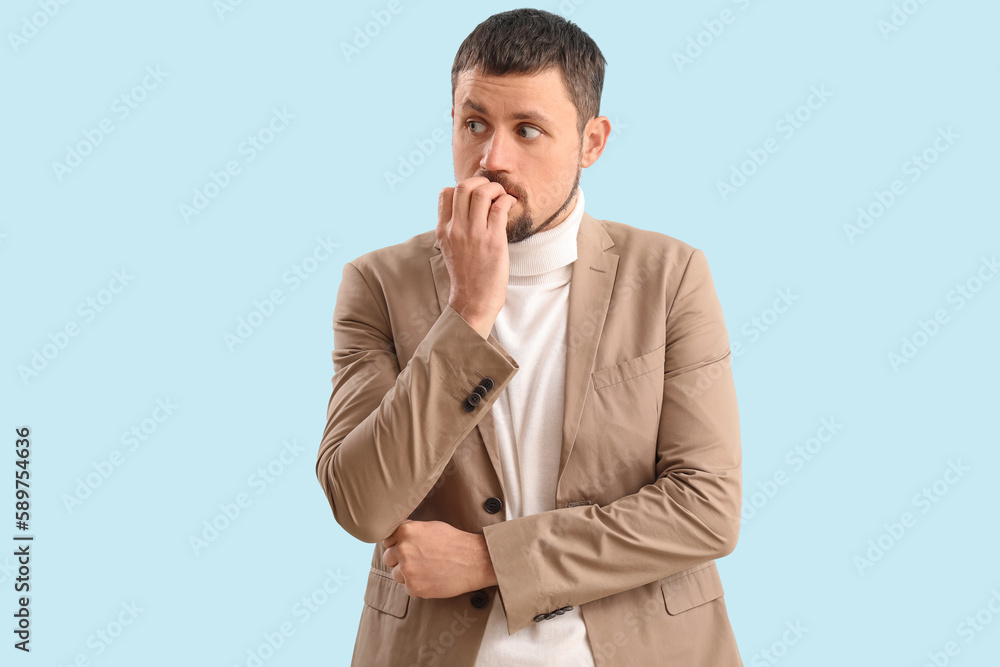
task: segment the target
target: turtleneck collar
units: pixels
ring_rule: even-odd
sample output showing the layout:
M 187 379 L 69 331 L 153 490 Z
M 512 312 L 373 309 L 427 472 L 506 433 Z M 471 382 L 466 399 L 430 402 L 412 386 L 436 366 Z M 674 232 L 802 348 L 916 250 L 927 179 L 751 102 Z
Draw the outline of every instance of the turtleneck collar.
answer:
M 534 234 L 520 242 L 508 244 L 510 276 L 535 276 L 551 272 L 572 263 L 577 257 L 577 237 L 584 210 L 584 196 L 582 190 L 578 188 L 576 205 L 565 220 L 556 226 Z

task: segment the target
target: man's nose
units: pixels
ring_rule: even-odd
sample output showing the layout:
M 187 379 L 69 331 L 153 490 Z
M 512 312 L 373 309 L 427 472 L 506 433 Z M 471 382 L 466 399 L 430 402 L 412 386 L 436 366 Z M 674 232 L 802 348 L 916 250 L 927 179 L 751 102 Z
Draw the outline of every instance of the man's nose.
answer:
M 482 169 L 492 172 L 509 171 L 511 166 L 511 151 L 513 147 L 510 139 L 504 136 L 502 132 L 494 131 L 490 140 L 485 146 L 483 155 L 480 165 Z

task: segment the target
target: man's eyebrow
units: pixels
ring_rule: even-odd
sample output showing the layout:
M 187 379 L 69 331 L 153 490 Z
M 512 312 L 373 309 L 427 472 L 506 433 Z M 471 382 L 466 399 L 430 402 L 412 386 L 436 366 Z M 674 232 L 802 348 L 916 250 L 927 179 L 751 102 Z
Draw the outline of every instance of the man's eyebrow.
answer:
M 537 112 L 525 110 L 513 113 L 507 117 L 511 120 L 528 120 L 543 124 L 548 124 L 551 122 L 548 117 Z M 463 108 L 470 108 L 480 114 L 487 115 L 489 114 L 482 105 L 472 100 L 466 100 L 463 105 Z

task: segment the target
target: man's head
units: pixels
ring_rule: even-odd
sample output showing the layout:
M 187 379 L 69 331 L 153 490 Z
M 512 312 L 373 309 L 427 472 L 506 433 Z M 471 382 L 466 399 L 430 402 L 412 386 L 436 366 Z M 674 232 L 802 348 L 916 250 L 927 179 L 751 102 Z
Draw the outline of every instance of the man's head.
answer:
M 453 153 L 456 182 L 479 175 L 498 183 L 519 200 L 508 213 L 508 242 L 514 243 L 563 221 L 575 204 L 581 169 L 594 163 L 603 151 L 611 127 L 607 118 L 598 115 L 606 61 L 594 41 L 577 26 L 556 15 L 541 10 L 523 9 L 494 15 L 476 27 L 459 48 L 452 68 L 453 120 Z

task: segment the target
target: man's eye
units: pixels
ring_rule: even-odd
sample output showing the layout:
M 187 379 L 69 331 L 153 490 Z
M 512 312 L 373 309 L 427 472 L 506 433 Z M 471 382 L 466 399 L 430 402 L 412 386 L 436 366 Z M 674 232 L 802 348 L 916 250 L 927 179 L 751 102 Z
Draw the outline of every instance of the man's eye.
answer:
M 536 128 L 528 126 L 522 126 L 521 130 L 529 132 L 528 135 L 521 135 L 528 139 L 532 139 L 536 138 L 541 135 L 541 132 Z M 531 135 L 530 133 L 535 133 Z
M 473 124 L 482 125 L 483 125 L 481 122 L 473 120 L 469 120 L 467 124 L 474 134 L 475 133 L 480 133 L 472 127 Z

